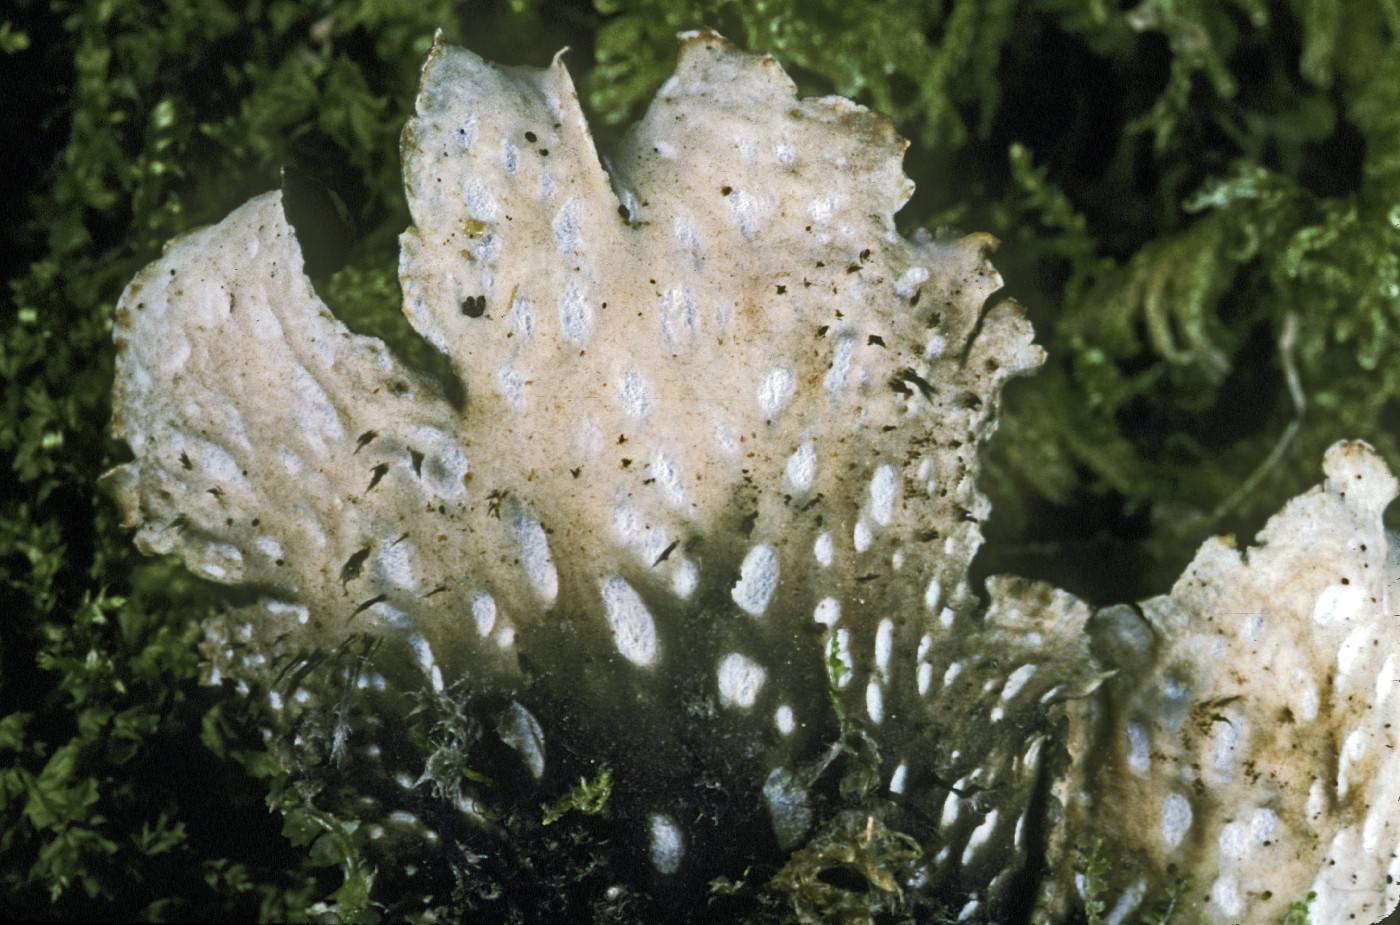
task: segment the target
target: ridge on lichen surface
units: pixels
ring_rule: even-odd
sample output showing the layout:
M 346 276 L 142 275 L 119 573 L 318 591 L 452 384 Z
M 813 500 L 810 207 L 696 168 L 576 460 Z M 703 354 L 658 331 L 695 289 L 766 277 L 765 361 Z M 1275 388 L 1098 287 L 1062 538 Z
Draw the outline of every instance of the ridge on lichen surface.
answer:
M 311 287 L 281 193 L 258 196 L 217 225 L 181 236 L 131 283 L 118 306 L 114 431 L 137 457 L 103 477 L 145 552 L 174 552 L 202 577 L 242 587 L 248 602 L 205 624 L 209 677 L 234 679 L 264 718 L 292 783 L 284 808 L 350 864 L 340 914 L 356 916 L 380 896 L 439 895 L 402 857 L 445 849 L 456 878 L 451 908 L 509 913 L 523 881 L 546 890 L 559 870 L 507 877 L 504 864 L 532 838 L 592 855 L 591 876 L 572 869 L 569 908 L 624 919 L 672 896 L 694 917 L 707 894 L 754 866 L 777 874 L 766 895 L 798 916 L 904 913 L 957 899 L 959 917 L 1021 915 L 1059 921 L 1085 898 L 1073 872 L 1077 848 L 1090 833 L 1135 861 L 1137 881 L 1115 886 L 1115 921 L 1173 889 L 1172 870 L 1208 889 L 1182 901 L 1210 916 L 1276 918 L 1310 877 L 1319 916 L 1378 916 L 1397 898 L 1390 688 L 1396 632 L 1384 616 L 1395 575 L 1380 517 L 1395 482 L 1366 444 L 1338 444 L 1325 462 L 1329 482 L 1277 516 L 1248 560 L 1209 543 L 1170 597 L 1100 610 L 1048 585 L 997 577 L 981 602 L 966 579 L 989 507 L 977 489 L 978 453 L 995 426 L 1002 383 L 1043 361 L 1016 303 L 987 301 L 1001 282 L 987 261 L 988 235 L 897 235 L 892 218 L 912 190 L 899 165 L 904 146 L 885 119 L 838 97 L 800 100 L 778 64 L 705 32 L 684 34 L 676 72 L 603 172 L 565 69 L 501 68 L 437 41 L 401 145 L 412 226 L 401 237 L 400 277 L 408 321 L 445 358 L 461 390 L 449 390 L 334 319 Z M 868 902 L 828 891 L 843 869 L 868 886 Z

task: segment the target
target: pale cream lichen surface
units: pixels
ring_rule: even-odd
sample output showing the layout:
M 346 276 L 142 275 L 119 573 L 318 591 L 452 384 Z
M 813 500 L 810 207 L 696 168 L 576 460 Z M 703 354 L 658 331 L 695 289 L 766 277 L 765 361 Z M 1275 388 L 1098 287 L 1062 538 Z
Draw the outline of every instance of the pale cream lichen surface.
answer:
M 450 361 L 463 401 L 332 318 L 311 287 L 277 192 L 254 199 L 219 224 L 181 236 L 129 286 L 118 308 L 114 431 L 136 454 L 105 477 L 144 551 L 179 554 L 197 575 L 244 588 L 254 599 L 207 627 L 211 676 L 233 679 L 287 721 L 315 698 L 315 652 L 360 652 L 361 688 L 425 689 L 478 711 L 539 787 L 556 789 L 581 751 L 616 768 L 614 812 L 631 837 L 648 846 L 654 888 L 715 872 L 732 845 L 757 839 L 782 855 L 814 837 L 840 727 L 829 700 L 829 655 L 844 662 L 836 692 L 889 808 L 885 822 L 920 837 L 918 888 L 966 896 L 965 914 L 998 914 L 1049 845 L 1040 914 L 1060 918 L 1074 903 L 1074 838 L 1098 832 L 1141 870 L 1142 884 L 1118 884 L 1122 921 L 1166 882 L 1167 862 L 1194 873 L 1213 917 L 1271 915 L 1316 882 L 1320 911 L 1377 915 L 1398 896 L 1382 882 L 1400 834 L 1383 798 L 1397 776 L 1389 729 L 1396 632 L 1385 603 L 1387 548 L 1378 518 L 1393 483 L 1368 448 L 1352 444 L 1329 455 L 1329 485 L 1289 507 L 1249 558 L 1210 544 L 1169 598 L 1101 612 L 1050 586 L 996 578 L 984 607 L 966 580 L 989 506 L 977 489 L 978 452 L 994 428 L 1001 385 L 1042 362 L 1018 305 L 987 302 L 999 285 L 986 235 L 899 236 L 892 218 L 913 190 L 899 165 L 905 145 L 885 119 L 841 98 L 800 99 L 778 64 L 705 32 L 684 34 L 676 73 L 603 170 L 565 68 L 502 68 L 439 42 L 430 53 L 402 149 L 412 225 L 403 235 L 400 274 L 407 318 Z M 717 778 L 744 807 L 726 827 L 699 820 L 685 794 Z M 421 767 L 409 775 L 472 815 L 460 778 Z M 364 758 L 340 738 L 336 760 Z
M 1074 832 L 1101 833 L 1110 856 L 1126 859 L 1125 869 L 1143 872 L 1113 898 L 1122 921 L 1132 921 L 1143 898 L 1171 883 L 1167 865 L 1194 878 L 1185 911 L 1216 921 L 1280 921 L 1303 894 L 1315 891 L 1314 922 L 1378 921 L 1400 901 L 1400 760 L 1400 712 L 1397 708 L 1400 552 L 1381 523 L 1383 509 L 1396 496 L 1396 481 L 1373 450 L 1363 443 L 1338 443 L 1324 459 L 1325 483 L 1291 502 L 1265 526 L 1250 549 L 1238 550 L 1224 537 L 1207 542 L 1167 596 L 1100 612 L 1092 630 L 1103 662 L 1119 671 L 1095 696 L 1071 709 L 1070 748 L 1077 761 L 1055 789 L 1067 808 L 1058 851 L 1068 856 Z

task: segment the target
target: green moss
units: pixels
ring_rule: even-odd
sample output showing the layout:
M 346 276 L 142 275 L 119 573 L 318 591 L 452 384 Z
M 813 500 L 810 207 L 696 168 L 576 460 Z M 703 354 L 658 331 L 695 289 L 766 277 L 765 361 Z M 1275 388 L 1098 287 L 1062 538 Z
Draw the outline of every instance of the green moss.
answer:
M 800 923 L 839 923 L 843 925 L 870 925 L 878 916 L 909 915 L 900 881 L 909 877 L 924 853 L 915 839 L 903 833 L 892 831 L 872 815 L 850 813 L 840 816 L 829 829 L 795 852 L 766 888 L 786 903 L 793 918 Z
M 605 764 L 592 779 L 583 778 L 552 804 L 542 806 L 543 815 L 542 821 L 545 826 L 556 822 L 568 813 L 575 811 L 588 815 L 597 815 L 605 809 L 612 792 L 612 769 Z

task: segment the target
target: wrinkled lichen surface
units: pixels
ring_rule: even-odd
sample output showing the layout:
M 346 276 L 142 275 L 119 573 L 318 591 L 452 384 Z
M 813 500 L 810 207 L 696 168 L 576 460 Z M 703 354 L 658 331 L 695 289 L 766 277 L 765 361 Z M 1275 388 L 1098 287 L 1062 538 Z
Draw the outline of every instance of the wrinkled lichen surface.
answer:
M 460 909 L 500 900 L 480 888 L 513 851 L 498 814 L 557 800 L 581 779 L 599 791 L 554 805 L 598 812 L 604 874 L 579 886 L 616 907 L 619 895 L 678 896 L 700 911 L 711 880 L 807 857 L 863 866 L 852 805 L 902 858 L 898 883 L 887 870 L 861 872 L 874 894 L 958 897 L 960 915 L 1025 914 L 1039 881 L 1038 915 L 1058 919 L 1080 901 L 1073 871 L 1080 836 L 1101 835 L 1141 872 L 1114 895 L 1124 917 L 1171 885 L 1168 863 L 1207 892 L 1190 900 L 1214 917 L 1275 915 L 1315 876 L 1320 915 L 1383 913 L 1395 825 L 1377 807 L 1388 753 L 1386 543 L 1378 518 L 1394 482 L 1364 444 L 1334 449 L 1327 486 L 1279 515 L 1247 569 L 1221 544 L 1208 545 L 1170 597 L 1101 612 L 1050 586 L 1000 577 L 981 601 L 966 580 L 989 507 L 977 488 L 978 454 L 995 424 L 1002 383 L 1043 360 L 1015 303 L 987 304 L 998 285 L 987 235 L 901 238 L 892 217 L 912 191 L 899 166 L 904 146 L 886 120 L 840 98 L 800 100 L 774 59 L 738 52 L 713 33 L 685 35 L 676 73 L 603 171 L 564 68 L 501 69 L 441 42 L 432 50 L 402 147 L 412 226 L 403 236 L 400 275 L 408 320 L 449 362 L 462 390 L 446 389 L 332 318 L 302 272 L 301 250 L 277 192 L 254 199 L 219 224 L 180 237 L 128 287 L 117 312 L 116 432 L 137 457 L 106 476 L 143 551 L 178 553 L 198 575 L 241 587 L 247 601 L 207 627 L 210 676 L 234 678 L 264 715 L 310 800 L 377 819 L 363 849 L 382 863 L 406 846 L 452 845 Z M 789 867 L 774 889 L 817 909 L 814 873 Z M 1257 864 L 1249 838 L 1289 860 Z M 1273 686 L 1240 680 L 1266 670 L 1288 674 Z M 1298 731 L 1264 732 L 1286 710 Z M 395 717 L 431 717 L 405 731 Z

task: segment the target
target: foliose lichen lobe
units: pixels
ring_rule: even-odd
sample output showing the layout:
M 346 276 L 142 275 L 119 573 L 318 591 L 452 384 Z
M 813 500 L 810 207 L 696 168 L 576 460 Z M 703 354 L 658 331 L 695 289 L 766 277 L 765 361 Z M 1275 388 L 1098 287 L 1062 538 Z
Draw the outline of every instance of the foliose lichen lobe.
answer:
M 1395 776 L 1397 647 L 1394 588 L 1400 579 L 1396 545 L 1380 520 L 1398 485 L 1380 457 L 1364 442 L 1342 442 L 1331 447 L 1323 463 L 1325 481 L 1275 514 L 1246 551 L 1224 537 L 1206 542 L 1168 595 L 1100 611 L 1091 625 L 1098 654 L 1117 672 L 1096 694 L 1069 708 L 1072 772 L 1056 784 L 1067 817 L 1052 841 L 1051 854 L 1071 855 L 1073 833 L 1097 832 L 1124 869 L 1140 871 L 1136 883 L 1119 883 L 1114 898 L 1129 910 L 1171 885 L 1172 874 L 1193 877 L 1196 888 L 1186 894 L 1184 911 L 1217 920 L 1279 921 L 1305 892 L 1317 894 L 1312 913 L 1324 921 L 1378 921 L 1400 900 L 1400 822 L 1393 809 L 1400 792 Z M 1071 864 L 1060 867 L 1063 895 L 1070 895 Z
M 819 870 L 824 858 L 859 859 L 876 896 L 960 896 L 962 916 L 998 916 L 1038 890 L 1037 919 L 1060 921 L 1086 898 L 1074 873 L 1084 837 L 1101 837 L 1140 876 L 1112 886 L 1116 921 L 1137 913 L 1167 887 L 1169 865 L 1196 878 L 1193 906 L 1220 919 L 1282 910 L 1311 876 L 1322 913 L 1366 915 L 1397 899 L 1392 786 L 1396 632 L 1387 595 L 1396 574 L 1379 517 L 1395 482 L 1365 444 L 1338 444 L 1326 459 L 1327 483 L 1280 513 L 1248 554 L 1211 540 L 1169 596 L 1099 610 L 1046 584 L 996 577 L 982 603 L 966 580 L 989 508 L 975 481 L 1005 381 L 1042 363 L 1019 305 L 988 301 L 999 285 L 988 235 L 899 235 L 893 217 L 912 192 L 890 121 L 841 98 L 800 99 L 777 63 L 704 32 L 683 34 L 677 72 L 603 169 L 561 59 L 544 69 L 499 67 L 437 42 L 401 147 L 412 226 L 402 234 L 399 273 L 407 319 L 450 363 L 463 399 L 333 318 L 310 285 L 279 192 L 255 198 L 217 225 L 178 238 L 128 286 L 118 306 L 114 432 L 136 456 L 104 477 L 143 551 L 178 554 L 197 575 L 241 589 L 243 601 L 205 627 L 209 679 L 232 679 L 285 741 L 278 754 L 315 799 L 329 766 L 367 795 L 348 812 L 381 816 L 418 845 L 455 844 L 462 870 L 510 858 L 488 802 L 603 812 L 618 859 L 643 859 L 633 886 L 704 903 L 709 879 L 792 858 L 773 883 L 803 908 L 842 907 Z M 899 877 L 869 866 L 875 844 L 899 862 Z
M 833 646 L 850 665 L 839 692 L 851 717 L 908 730 L 936 667 L 940 683 L 958 657 L 952 626 L 976 619 L 966 574 L 988 506 L 976 488 L 977 450 L 992 432 L 1001 383 L 1042 362 L 1018 305 L 985 306 L 1001 280 L 989 264 L 990 236 L 900 237 L 892 217 L 913 189 L 899 167 L 905 145 L 886 119 L 840 98 L 800 100 L 779 65 L 706 32 L 683 35 L 677 72 L 604 173 L 562 62 L 541 70 L 499 67 L 440 43 L 428 55 L 416 114 L 404 130 L 405 183 L 414 223 L 403 235 L 400 275 L 407 318 L 449 360 L 467 395 L 459 407 L 373 339 L 354 335 L 329 314 L 302 273 L 300 250 L 275 192 L 253 200 L 218 225 L 179 238 L 129 286 L 119 306 L 115 432 L 137 455 L 106 477 L 144 551 L 179 554 L 202 577 L 251 589 L 263 599 L 209 637 L 212 668 L 293 709 L 288 666 L 312 650 L 334 651 L 364 634 L 390 642 L 380 658 L 416 666 L 396 679 L 442 692 L 458 681 L 518 721 L 512 743 L 535 778 L 548 777 L 553 732 L 579 724 L 628 759 L 623 785 L 664 767 L 695 775 L 736 761 L 779 843 L 802 839 L 811 818 L 808 790 L 834 732 L 827 658 Z M 710 716 L 720 746 L 667 749 L 679 717 Z M 897 748 L 882 776 L 911 774 Z

